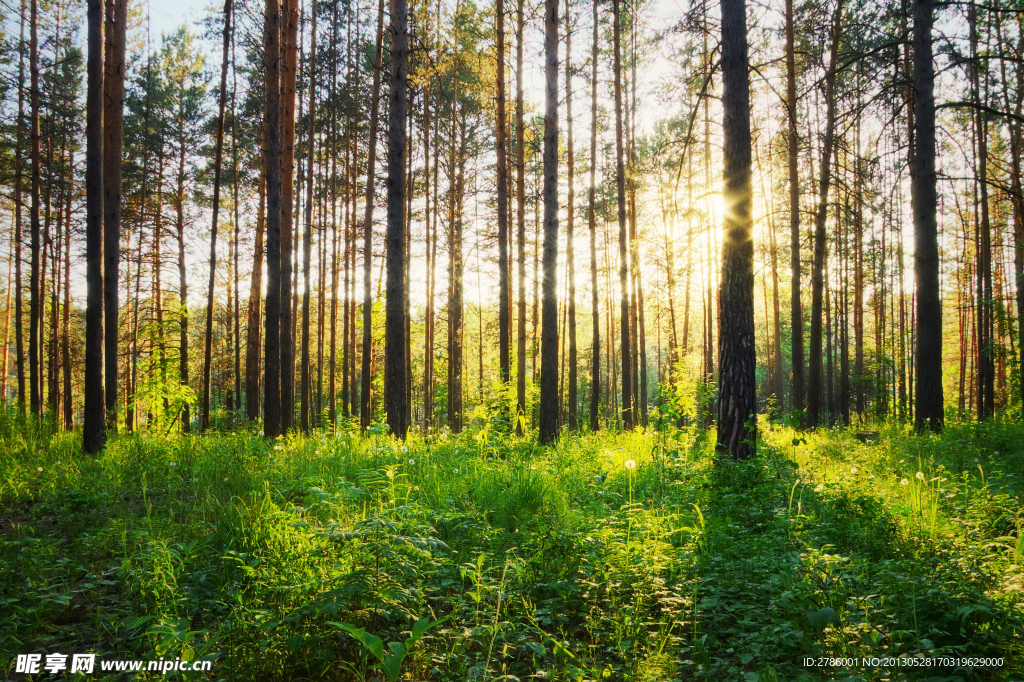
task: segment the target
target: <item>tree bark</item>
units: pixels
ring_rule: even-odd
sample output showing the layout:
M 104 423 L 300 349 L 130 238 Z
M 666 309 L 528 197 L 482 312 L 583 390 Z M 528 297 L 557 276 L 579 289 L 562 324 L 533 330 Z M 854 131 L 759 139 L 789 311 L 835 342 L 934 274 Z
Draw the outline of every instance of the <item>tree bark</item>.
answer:
M 303 433 L 308 433 L 310 426 L 309 404 L 311 396 L 309 339 L 310 335 L 310 298 L 312 285 L 311 276 L 312 207 L 313 203 L 315 126 L 316 106 L 316 22 L 317 2 L 313 0 L 311 11 L 311 46 L 308 81 L 309 95 L 307 155 L 306 199 L 304 222 L 303 247 L 303 278 L 304 282 L 301 342 L 301 383 L 300 426 Z
M 516 11 L 517 17 L 516 40 L 516 145 L 517 197 L 518 288 L 517 367 L 517 394 L 515 416 L 517 434 L 523 435 L 526 405 L 526 287 L 525 234 L 525 135 L 524 112 L 523 59 L 523 44 L 525 27 L 524 8 L 524 0 L 517 0 Z
M 596 208 L 597 124 L 597 83 L 599 32 L 599 19 L 597 2 L 593 2 L 593 23 L 591 65 L 591 84 L 590 181 L 588 192 L 588 218 L 590 238 L 590 262 L 592 293 L 591 299 L 592 315 L 592 363 L 591 370 L 590 427 L 592 431 L 598 432 L 601 389 L 600 328 L 596 234 Z
M 566 55 L 565 60 L 567 141 L 566 156 L 567 182 L 567 228 L 566 257 L 568 297 L 567 305 L 569 358 L 567 410 L 568 426 L 573 431 L 578 430 L 578 357 L 576 323 L 575 244 L 574 246 L 575 208 L 575 168 L 572 107 L 572 61 L 571 57 L 572 45 L 572 28 L 568 0 L 567 0 L 565 17 Z
M 25 40 L 26 0 L 22 0 L 20 10 L 20 27 L 18 47 L 19 56 L 18 79 L 18 111 L 16 123 L 15 142 L 14 208 L 15 212 L 14 256 L 15 262 L 15 348 L 16 360 L 18 407 L 20 415 L 25 415 L 26 401 L 24 355 L 23 310 L 22 244 L 23 238 L 23 193 L 22 189 L 24 169 L 23 154 L 24 101 L 25 81 Z M 102 43 L 102 31 L 98 37 Z
M 119 308 L 118 294 L 121 226 L 121 195 L 123 120 L 127 9 L 127 0 L 107 0 L 106 15 L 106 59 L 104 81 L 105 100 L 104 123 L 104 277 L 105 299 L 105 399 L 107 430 L 117 431 Z
M 619 233 L 619 277 L 621 300 L 621 340 L 622 374 L 621 386 L 622 392 L 621 418 L 623 428 L 629 430 L 633 427 L 631 362 L 629 284 L 629 260 L 627 232 L 623 128 L 622 78 L 621 55 L 621 25 L 620 0 L 613 0 L 614 86 L 616 167 Z
M 246 367 L 245 382 L 245 414 L 247 421 L 254 422 L 261 413 L 260 404 L 261 324 L 260 319 L 261 308 L 264 253 L 264 238 L 266 211 L 266 174 L 267 162 L 264 154 L 261 150 L 260 159 L 260 174 L 258 182 L 258 204 L 254 243 L 253 263 L 250 278 L 250 289 L 247 310 L 247 329 L 245 363 Z
M 38 0 L 30 1 L 30 141 L 31 173 L 30 196 L 30 275 L 29 346 L 30 406 L 32 414 L 39 415 L 42 401 L 42 363 L 40 342 L 42 315 L 42 304 L 40 280 L 40 198 L 41 172 L 40 145 L 40 117 L 38 19 Z
M 369 426 L 371 417 L 372 353 L 372 300 L 371 296 L 372 252 L 372 223 L 378 117 L 380 94 L 380 84 L 382 64 L 382 44 L 384 9 L 384 0 L 379 0 L 373 82 L 373 94 L 370 111 L 370 116 L 365 215 L 364 219 L 363 274 L 364 282 L 362 357 L 360 404 L 360 420 L 363 431 Z
M 83 450 L 89 454 L 97 454 L 105 447 L 106 437 L 104 406 L 103 279 L 103 118 L 103 0 L 88 0 L 87 9 L 88 38 L 86 112 L 86 249 L 87 290 L 85 368 L 84 394 Z
M 995 353 L 992 269 L 991 228 L 988 183 L 988 128 L 987 113 L 976 109 L 973 113 L 976 130 L 977 149 L 976 168 L 977 187 L 980 193 L 980 222 L 978 226 L 977 261 L 977 284 L 978 382 L 977 409 L 979 421 L 985 421 L 994 414 L 994 365 Z M 978 62 L 978 33 L 975 7 L 971 6 L 968 13 L 972 61 L 971 69 L 972 97 L 975 104 L 984 106 L 981 84 L 981 68 Z M 918 325 L 923 317 L 920 307 L 921 299 L 919 294 Z M 927 85 L 914 81 L 919 88 Z M 915 238 L 918 229 L 915 216 Z M 915 58 L 915 79 L 918 65 Z M 924 163 L 918 154 L 918 164 Z M 916 423 L 920 423 L 922 418 L 918 415 Z M 929 307 L 929 314 L 935 312 Z M 922 256 L 917 256 L 918 264 Z M 919 373 L 918 381 L 923 380 Z M 915 10 L 915 22 L 918 16 Z
M 807 425 L 813 428 L 819 424 L 822 395 L 822 322 L 824 282 L 823 272 L 827 249 L 826 228 L 829 189 L 831 180 L 831 162 L 834 150 L 836 107 L 834 94 L 838 53 L 841 35 L 843 0 L 838 0 L 833 19 L 832 38 L 829 62 L 825 76 L 826 118 L 819 179 L 818 202 L 815 222 L 814 259 L 812 274 L 812 312 L 809 359 L 808 406 Z
M 788 160 L 791 255 L 791 322 L 792 326 L 791 359 L 792 370 L 791 407 L 795 414 L 805 408 L 804 379 L 804 337 L 801 298 L 801 246 L 800 223 L 800 192 L 798 164 L 797 107 L 794 33 L 795 35 L 793 0 L 786 0 L 786 50 L 787 94 L 786 99 L 788 126 L 787 138 Z
M 544 207 L 543 282 L 539 433 L 539 442 L 543 445 L 552 445 L 558 433 L 559 400 L 558 391 L 558 311 L 557 273 L 558 251 L 558 66 L 558 0 L 545 0 L 545 74 L 546 78 L 545 99 L 543 165 L 544 169 L 543 191 Z
M 280 366 L 280 429 L 283 434 L 294 426 L 294 377 L 295 367 L 294 348 L 293 255 L 295 190 L 294 173 L 295 121 L 298 38 L 298 0 L 284 0 L 281 6 L 283 24 L 281 28 L 281 57 L 284 65 L 281 71 L 281 223 Z
M 283 433 L 281 389 L 281 337 L 282 280 L 283 276 L 282 257 L 281 100 L 281 81 L 280 8 L 277 0 L 266 0 L 264 42 L 266 102 L 266 157 L 267 195 L 266 219 L 267 243 L 267 290 L 265 308 L 264 351 L 264 433 L 271 439 Z
M 914 12 L 914 107 L 916 150 L 916 165 L 912 179 L 915 189 L 915 200 L 913 204 L 915 236 L 915 271 L 918 304 L 917 325 L 917 372 L 915 422 L 918 430 L 927 426 L 933 430 L 941 430 L 944 419 L 941 355 L 942 349 L 942 325 L 939 283 L 939 261 L 936 210 L 936 199 L 934 78 L 932 48 L 933 5 L 931 0 L 917 0 Z
M 719 400 L 717 446 L 722 454 L 728 453 L 734 459 L 746 459 L 756 451 L 756 397 L 753 272 L 750 105 L 745 14 L 745 0 L 721 0 L 722 23 L 723 135 L 724 176 L 723 181 L 723 248 L 720 293 L 719 374 Z
M 224 134 L 224 124 L 227 95 L 227 77 L 231 31 L 232 0 L 225 0 L 221 73 L 214 161 L 214 177 L 210 253 L 210 269 L 207 300 L 205 335 L 201 431 L 210 428 L 212 347 L 214 296 L 216 268 L 216 246 L 218 226 Z
M 405 199 L 406 129 L 407 9 L 406 0 L 392 0 L 389 99 L 386 256 L 387 260 L 385 368 L 386 413 L 391 433 L 404 441 L 408 430 L 407 382 L 405 304 Z
M 496 80 L 496 142 L 497 164 L 497 195 L 499 266 L 499 347 L 501 380 L 503 384 L 509 384 L 511 367 L 510 347 L 509 270 L 508 250 L 509 240 L 508 182 L 506 136 L 505 53 L 504 0 L 496 0 L 496 39 L 497 47 Z

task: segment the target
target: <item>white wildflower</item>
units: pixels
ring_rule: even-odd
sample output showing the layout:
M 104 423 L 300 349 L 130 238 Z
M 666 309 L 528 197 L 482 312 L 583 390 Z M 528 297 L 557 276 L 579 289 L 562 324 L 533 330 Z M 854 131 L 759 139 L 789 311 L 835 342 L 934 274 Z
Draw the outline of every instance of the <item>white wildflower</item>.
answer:
M 629 470 L 633 470 L 636 466 L 636 462 L 632 459 L 628 459 L 624 464 L 625 468 Z
M 919 480 L 923 480 L 925 479 L 925 475 L 923 472 L 919 471 L 915 474 L 915 477 Z
M 900 485 L 905 486 L 909 484 L 909 480 L 907 478 L 904 478 L 900 481 Z

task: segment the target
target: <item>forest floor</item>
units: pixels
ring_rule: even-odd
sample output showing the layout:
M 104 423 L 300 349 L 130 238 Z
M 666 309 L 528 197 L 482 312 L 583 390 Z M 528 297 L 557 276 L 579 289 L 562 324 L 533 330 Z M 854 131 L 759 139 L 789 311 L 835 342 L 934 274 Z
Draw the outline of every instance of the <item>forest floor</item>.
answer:
M 802 433 L 777 424 L 763 428 L 756 458 L 744 464 L 715 464 L 712 433 L 689 428 L 627 434 L 567 435 L 551 450 L 501 433 L 496 423 L 479 420 L 463 435 L 416 436 L 404 445 L 382 434 L 356 435 L 356 427 L 268 443 L 254 431 L 171 438 L 115 436 L 99 458 L 82 455 L 77 436 L 13 428 L 9 419 L 0 425 L 0 678 L 16 678 L 17 655 L 96 654 L 94 674 L 42 673 L 29 679 L 374 680 L 751 680 L 1024 680 L 1024 427 L 1017 423 L 949 424 L 942 435 L 916 435 L 897 422 L 878 426 L 878 436 L 862 444 L 848 428 Z M 155 660 L 211 660 L 209 672 L 103 672 L 115 660 Z

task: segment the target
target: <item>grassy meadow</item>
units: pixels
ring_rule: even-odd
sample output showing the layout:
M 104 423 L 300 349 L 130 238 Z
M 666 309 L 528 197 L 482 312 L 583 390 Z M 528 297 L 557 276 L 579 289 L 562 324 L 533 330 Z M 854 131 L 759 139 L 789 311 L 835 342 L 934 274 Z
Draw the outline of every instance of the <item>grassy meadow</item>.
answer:
M 93 653 L 105 659 L 211 659 L 211 672 L 40 674 L 30 679 L 379 680 L 497 681 L 672 680 L 1024 680 L 1024 427 L 1017 423 L 949 424 L 942 435 L 915 435 L 908 426 L 890 422 L 863 443 L 848 428 L 804 433 L 779 424 L 762 426 L 756 459 L 740 464 L 715 462 L 712 432 L 674 428 L 643 433 L 564 435 L 553 449 L 505 434 L 499 423 L 479 419 L 463 434 L 416 435 L 403 445 L 375 427 L 361 436 L 355 426 L 268 442 L 253 430 L 200 436 L 119 436 L 96 458 L 81 454 L 79 436 L 26 427 L 7 417 L 0 428 L 0 672 L 13 680 L 18 653 Z

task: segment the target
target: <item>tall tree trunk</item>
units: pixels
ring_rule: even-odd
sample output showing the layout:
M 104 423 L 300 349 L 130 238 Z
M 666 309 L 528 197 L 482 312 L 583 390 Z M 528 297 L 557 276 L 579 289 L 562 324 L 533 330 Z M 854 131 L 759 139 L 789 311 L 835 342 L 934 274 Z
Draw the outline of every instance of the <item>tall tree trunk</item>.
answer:
M 314 149 L 316 130 L 315 124 L 316 108 L 316 24 L 317 2 L 313 0 L 311 11 L 311 48 L 308 80 L 309 96 L 307 158 L 307 169 L 303 245 L 303 278 L 304 282 L 301 341 L 301 386 L 300 427 L 304 433 L 308 433 L 310 427 L 309 404 L 311 396 L 309 339 L 310 331 L 310 294 L 312 286 L 310 269 L 311 263 L 312 220 L 314 166 Z
M 516 146 L 517 198 L 518 289 L 517 366 L 517 397 L 515 414 L 516 426 L 516 433 L 522 436 L 526 405 L 526 301 L 525 220 L 525 135 L 524 112 L 523 59 L 523 45 L 525 28 L 524 7 L 524 0 L 517 0 L 516 9 L 517 22 L 516 28 Z
M 184 210 L 185 196 L 185 168 L 186 150 L 184 126 L 185 122 L 183 118 L 179 117 L 178 125 L 179 157 L 176 198 L 176 230 L 178 253 L 179 295 L 179 384 L 184 387 L 189 386 L 189 337 L 188 282 L 186 265 L 184 232 L 185 228 Z M 191 416 L 189 403 L 184 403 L 181 409 L 182 429 L 186 434 L 191 432 Z
M 106 59 L 104 82 L 105 101 L 104 122 L 104 213 L 105 363 L 105 400 L 107 429 L 116 432 L 117 423 L 119 313 L 118 295 L 121 223 L 121 192 L 124 86 L 126 63 L 126 42 L 127 0 L 107 0 L 106 15 Z
M 10 341 L 11 306 L 12 290 L 12 281 L 16 232 L 16 223 L 12 215 L 12 225 L 10 247 L 8 262 L 8 270 L 4 321 L 4 339 L 2 369 L 0 369 L 0 406 L 6 407 L 8 395 L 7 391 L 8 369 Z
M 282 434 L 294 427 L 294 331 L 293 272 L 294 236 L 293 232 L 295 199 L 294 170 L 295 122 L 299 8 L 297 0 L 284 0 L 281 6 L 283 24 L 281 28 L 281 57 L 283 64 L 281 71 L 281 227 L 280 362 L 281 375 L 280 380 L 280 429 Z
M 87 286 L 85 370 L 84 394 L 83 450 L 89 454 L 97 454 L 104 448 L 106 439 L 104 405 L 103 279 L 103 118 L 103 0 L 88 0 L 87 11 L 88 37 L 86 111 L 86 253 Z
M 629 159 L 629 205 L 631 252 L 631 265 L 635 298 L 634 311 L 634 387 L 634 409 L 639 413 L 634 415 L 634 421 L 646 427 L 648 423 L 647 406 L 648 397 L 646 333 L 645 325 L 642 272 L 640 266 L 640 244 L 637 232 L 636 181 L 636 112 L 637 78 L 636 71 L 638 59 L 637 54 L 637 21 L 635 15 L 631 20 L 631 75 L 630 84 L 631 98 L 628 141 Z
M 834 150 L 834 132 L 836 115 L 835 86 L 838 53 L 841 36 L 843 0 L 838 0 L 833 18 L 832 39 L 829 62 L 825 77 L 826 120 L 822 150 L 818 192 L 818 203 L 815 222 L 814 259 L 812 274 L 812 313 L 809 358 L 808 405 L 807 425 L 813 428 L 819 424 L 822 395 L 822 322 L 824 284 L 823 272 L 827 249 L 826 234 L 826 223 L 828 207 L 828 196 L 831 179 L 831 162 Z
M 787 94 L 786 100 L 788 129 L 787 133 L 788 155 L 791 256 L 791 322 L 792 326 L 791 359 L 792 369 L 791 406 L 794 413 L 802 411 L 805 405 L 804 384 L 804 344 L 803 317 L 801 301 L 801 246 L 800 223 L 800 191 L 798 165 L 797 106 L 794 36 L 795 32 L 793 0 L 786 0 L 785 11 Z
M 370 118 L 365 210 L 364 219 L 363 269 L 364 285 L 361 383 L 360 400 L 360 422 L 364 430 L 369 426 L 371 417 L 372 353 L 372 301 L 371 294 L 372 242 L 374 182 L 381 71 L 382 67 L 382 45 L 384 6 L 384 0 L 379 0 L 374 64 L 373 91 L 370 112 Z
M 463 424 L 463 317 L 464 313 L 463 282 L 464 269 L 463 258 L 463 231 L 461 207 L 461 198 L 463 190 L 462 164 L 463 154 L 460 143 L 460 132 L 464 136 L 464 126 L 457 132 L 458 116 L 459 68 L 458 55 L 456 51 L 452 92 L 452 110 L 450 148 L 449 229 L 449 278 L 448 333 L 448 424 L 453 433 L 461 432 Z M 458 46 L 458 24 L 456 23 L 453 43 Z
M 19 63 L 18 80 L 18 110 L 15 137 L 15 166 L 14 189 L 15 228 L 14 245 L 15 273 L 15 347 L 17 380 L 18 408 L 21 415 L 25 415 L 26 401 L 24 357 L 22 252 L 23 230 L 23 193 L 22 189 L 24 169 L 23 156 L 24 101 L 25 81 L 25 40 L 26 0 L 22 0 L 20 11 Z M 102 27 L 98 38 L 102 42 Z
M 153 246 L 153 271 L 154 275 L 153 290 L 155 313 L 157 324 L 157 343 L 159 354 L 159 364 L 160 379 L 163 386 L 168 387 L 166 342 L 165 335 L 163 306 L 162 267 L 163 209 L 164 149 L 161 143 L 158 153 L 157 189 L 156 193 L 157 205 L 154 217 Z M 169 401 L 165 392 L 163 408 L 166 413 L 169 406 Z
M 254 242 L 253 263 L 250 278 L 250 289 L 247 307 L 246 344 L 245 363 L 246 367 L 245 382 L 245 413 L 247 421 L 254 422 L 260 414 L 260 366 L 261 324 L 260 320 L 263 276 L 265 219 L 266 215 L 266 174 L 267 162 L 265 156 L 261 151 L 260 175 L 258 181 L 258 206 Z
M 506 136 L 505 55 L 504 0 L 496 0 L 496 34 L 497 52 L 496 75 L 496 142 L 497 164 L 497 195 L 499 266 L 499 348 L 501 380 L 504 385 L 510 382 L 510 327 L 511 321 L 509 305 L 509 270 L 508 249 L 509 239 L 508 182 Z
M 213 198 L 210 249 L 210 269 L 207 300 L 201 416 L 201 431 L 210 428 L 212 348 L 214 296 L 216 273 L 216 247 L 219 212 L 224 133 L 224 124 L 227 95 L 227 78 L 231 32 L 231 24 L 232 0 L 225 0 L 221 72 L 214 160 Z
M 72 388 L 70 344 L 70 275 L 71 261 L 70 252 L 71 232 L 70 228 L 71 222 L 70 208 L 71 204 L 72 189 L 71 185 L 74 177 L 74 158 L 71 154 L 68 173 L 69 181 L 67 196 L 66 225 L 65 232 L 63 261 L 64 273 L 64 295 L 62 315 L 62 340 L 61 345 L 63 384 L 63 414 L 65 428 L 70 431 L 73 427 Z M 6 399 L 6 390 L 3 395 Z
M 978 232 L 977 257 L 978 337 L 978 419 L 983 422 L 994 414 L 994 366 L 995 352 L 992 270 L 991 233 L 988 183 L 988 128 L 987 113 L 980 110 L 974 110 L 977 141 L 977 185 L 980 192 L 980 222 Z M 976 11 L 973 5 L 968 12 L 972 60 L 971 73 L 973 101 L 979 107 L 986 106 L 982 92 L 978 48 L 978 37 Z M 941 308 L 929 309 L 929 313 L 940 310 L 939 325 L 941 330 Z M 918 324 L 926 316 L 918 309 Z M 917 220 L 915 216 L 915 236 L 917 236 Z M 921 422 L 922 417 L 918 416 L 917 423 Z M 924 378 L 919 373 L 919 382 Z M 915 70 L 919 67 L 915 60 Z M 919 164 L 925 162 L 919 158 Z
M 756 450 L 756 395 L 754 319 L 751 163 L 751 145 L 748 65 L 744 0 L 721 0 L 722 21 L 723 135 L 724 176 L 723 181 L 723 249 L 720 291 L 719 374 L 719 400 L 717 448 L 735 459 L 747 459 Z
M 424 88 L 423 138 L 425 205 L 424 213 L 425 231 L 426 280 L 425 284 L 426 296 L 424 319 L 424 359 L 423 382 L 424 399 L 423 412 L 423 429 L 426 433 L 433 424 L 433 333 L 434 299 L 433 274 L 436 263 L 432 252 L 431 235 L 431 201 L 430 150 L 431 146 L 430 85 L 428 79 Z M 499 54 L 503 54 L 503 32 L 499 31 Z M 499 124 L 499 134 L 503 135 L 504 126 Z M 437 199 L 435 194 L 434 210 L 437 210 Z M 507 243 L 507 209 L 505 222 Z M 430 35 L 429 18 L 426 33 Z M 507 279 L 507 261 L 504 266 Z M 503 97 L 503 93 L 499 93 L 499 102 Z M 506 299 L 505 306 L 507 318 L 508 312 Z M 504 68 L 499 68 L 499 73 L 504 73 Z M 508 382 L 507 375 L 503 381 Z M 499 65 L 503 61 L 499 57 Z
M 283 433 L 281 382 L 281 342 L 283 327 L 281 323 L 282 298 L 282 281 L 284 277 L 282 261 L 282 210 L 281 69 L 281 11 L 277 0 L 266 0 L 264 42 L 266 102 L 266 127 L 265 131 L 267 192 L 266 223 L 267 241 L 267 290 L 265 308 L 264 351 L 264 430 L 267 437 L 276 437 Z
M 579 428 L 577 413 L 578 403 L 578 358 L 576 324 L 575 247 L 574 243 L 575 203 L 575 169 L 572 104 L 572 26 L 568 0 L 566 0 L 565 26 L 566 54 L 565 60 L 567 141 L 566 156 L 567 180 L 567 238 L 566 247 L 568 299 L 567 303 L 569 356 L 567 414 L 569 428 L 574 431 Z
M 237 136 L 238 117 L 236 112 L 237 90 L 237 74 L 235 52 L 234 27 L 231 36 L 232 66 L 232 102 L 231 117 L 232 121 L 233 191 L 234 232 L 233 269 L 234 308 L 232 312 L 234 329 L 234 386 L 236 414 L 241 412 L 242 402 L 241 354 L 240 323 L 240 282 L 239 257 L 240 245 L 239 160 Z
M 861 119 L 858 112 L 855 129 L 855 155 L 853 167 L 854 177 L 854 198 L 855 204 L 854 225 L 854 328 L 855 360 L 854 372 L 856 408 L 858 416 L 863 417 L 865 398 L 865 384 L 867 380 L 864 370 L 864 300 L 863 233 L 863 173 L 861 153 Z M 857 79 L 858 92 L 861 85 L 860 74 L 858 70 Z M 861 101 L 858 96 L 858 111 L 859 113 Z
M 915 189 L 915 199 L 913 203 L 915 236 L 915 272 L 918 302 L 916 359 L 917 369 L 915 424 L 920 429 L 926 425 L 934 430 L 941 430 L 944 419 L 941 355 L 942 349 L 942 326 L 939 281 L 939 258 L 936 214 L 935 113 L 933 93 L 934 79 L 931 37 L 933 13 L 931 0 L 917 0 L 914 12 L 914 106 L 916 149 L 916 168 L 912 179 Z
M 408 29 L 406 0 L 392 0 L 389 103 L 386 254 L 387 258 L 385 368 L 386 413 L 391 433 L 404 440 L 410 427 L 408 423 L 405 304 L 405 235 L 406 93 L 407 46 Z
M 1024 137 L 1022 133 L 1021 114 L 1024 107 L 1024 69 L 1019 64 L 1016 70 L 1017 80 L 1017 99 L 1015 109 L 1016 120 L 1008 117 L 1007 124 L 1009 129 L 1011 166 L 1011 185 L 1014 221 L 1013 235 L 1014 241 L 1014 274 L 1016 286 L 1017 334 L 1019 355 L 1018 362 L 1018 388 L 1021 392 L 1018 397 L 1024 404 L 1024 189 L 1022 182 L 1021 156 L 1024 152 Z M 1024 55 L 1024 17 L 1018 16 L 1018 55 Z M 1001 60 L 1007 111 L 1010 107 L 1008 81 L 1005 74 L 1005 60 Z
M 41 350 L 39 342 L 42 317 L 42 301 L 40 293 L 40 196 L 41 174 L 40 143 L 40 117 L 38 19 L 38 0 L 30 0 L 30 116 L 31 134 L 30 237 L 30 278 L 29 345 L 30 404 L 32 414 L 39 415 L 41 408 L 41 371 L 42 367 Z
M 599 429 L 599 415 L 601 391 L 600 328 L 596 233 L 596 177 L 597 155 L 596 149 L 597 135 L 597 82 L 599 35 L 599 19 L 597 2 L 592 4 L 593 16 L 593 24 L 591 62 L 591 114 L 590 137 L 590 182 L 588 192 L 588 224 L 590 236 L 591 304 L 592 312 L 592 355 L 590 411 L 590 429 L 595 432 Z
M 545 68 L 546 84 L 543 161 L 544 171 L 543 192 L 544 206 L 543 286 L 539 434 L 539 443 L 546 445 L 552 444 L 558 433 L 559 400 L 558 391 L 558 312 L 557 272 L 558 252 L 558 63 L 558 0 L 545 0 Z
M 621 23 L 620 0 L 613 0 L 614 86 L 616 167 L 619 233 L 619 272 L 621 303 L 621 317 L 622 397 L 621 414 L 623 429 L 630 430 L 633 425 L 631 370 L 630 363 L 631 356 L 629 286 L 629 261 L 627 231 L 624 157 L 621 46 Z

